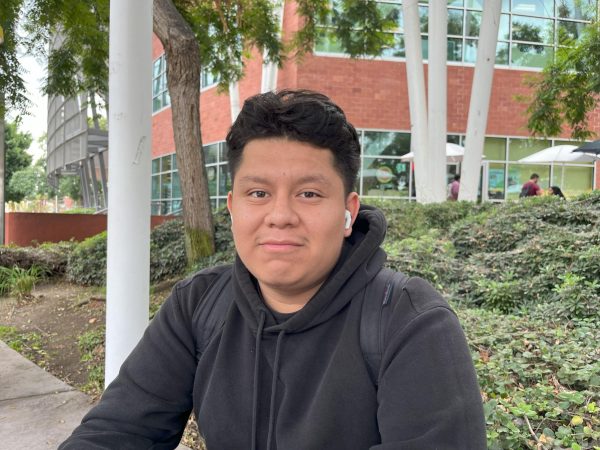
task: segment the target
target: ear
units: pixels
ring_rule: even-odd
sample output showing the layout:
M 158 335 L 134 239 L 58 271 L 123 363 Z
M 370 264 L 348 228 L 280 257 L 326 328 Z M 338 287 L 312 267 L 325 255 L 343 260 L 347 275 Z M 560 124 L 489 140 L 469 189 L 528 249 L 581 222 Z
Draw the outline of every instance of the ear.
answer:
M 232 191 L 229 191 L 227 195 L 227 208 L 231 217 L 232 214 Z
M 353 225 L 359 212 L 360 204 L 359 195 L 355 192 L 351 192 L 346 199 L 345 206 L 348 211 L 350 211 L 352 218 L 352 223 Z M 344 231 L 344 237 L 349 237 L 352 232 L 352 226 Z

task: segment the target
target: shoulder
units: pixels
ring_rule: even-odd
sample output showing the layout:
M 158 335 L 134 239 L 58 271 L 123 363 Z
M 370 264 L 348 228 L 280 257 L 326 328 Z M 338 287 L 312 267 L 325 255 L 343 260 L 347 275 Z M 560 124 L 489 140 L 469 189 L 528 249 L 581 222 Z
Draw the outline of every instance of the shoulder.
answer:
M 189 311 L 194 309 L 207 291 L 221 276 L 230 277 L 231 271 L 231 265 L 223 265 L 204 269 L 179 282 L 174 286 L 172 296 L 177 303 L 184 309 Z

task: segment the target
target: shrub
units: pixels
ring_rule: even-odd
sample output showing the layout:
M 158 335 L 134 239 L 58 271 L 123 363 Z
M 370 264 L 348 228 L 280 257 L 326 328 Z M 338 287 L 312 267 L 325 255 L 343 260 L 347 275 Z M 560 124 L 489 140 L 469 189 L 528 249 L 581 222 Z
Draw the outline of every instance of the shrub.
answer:
M 69 241 L 70 242 L 50 243 L 44 243 L 36 247 L 12 247 L 0 246 L 0 266 L 9 267 L 18 267 L 24 269 L 29 269 L 34 265 L 50 277 L 59 276 L 65 273 L 69 256 L 76 244 Z
M 0 267 L 0 295 L 9 293 L 20 298 L 30 295 L 36 283 L 45 275 L 43 270 L 36 266 L 25 269 L 16 266 L 11 269 L 6 267 Z
M 151 233 L 150 272 L 151 282 L 157 282 L 180 274 L 184 272 L 187 266 L 185 246 L 185 240 L 183 224 L 182 220 L 170 220 L 154 228 Z
M 67 271 L 67 279 L 71 282 L 84 285 L 104 285 L 106 281 L 106 238 L 107 234 L 106 231 L 86 239 L 77 245 L 69 257 Z

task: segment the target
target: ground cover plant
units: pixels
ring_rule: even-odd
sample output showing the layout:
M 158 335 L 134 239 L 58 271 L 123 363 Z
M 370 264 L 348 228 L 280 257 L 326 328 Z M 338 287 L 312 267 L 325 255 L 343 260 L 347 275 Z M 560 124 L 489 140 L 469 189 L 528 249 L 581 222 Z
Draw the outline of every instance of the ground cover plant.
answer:
M 427 205 L 404 202 L 377 202 L 385 211 L 389 226 L 384 248 L 388 253 L 388 266 L 427 279 L 447 296 L 463 325 L 479 379 L 487 424 L 489 449 L 600 449 L 600 191 L 569 201 L 547 197 L 527 199 L 517 202 L 475 205 L 462 202 Z M 228 214 L 222 209 L 215 216 L 217 253 L 186 272 L 181 222 L 174 221 L 153 232 L 153 265 L 157 279 L 171 279 L 152 288 L 151 317 L 165 299 L 173 281 L 202 268 L 231 262 L 235 256 Z M 87 376 L 77 386 L 94 395 L 99 394 L 103 383 L 104 335 L 102 324 L 103 302 L 79 300 L 74 307 L 65 308 L 60 314 L 89 307 L 102 309 L 84 315 L 86 323 L 74 341 L 80 368 Z M 47 334 L 31 329 L 18 329 L 7 324 L 0 332 L 0 339 L 7 340 L 37 362 L 52 368 L 52 352 L 44 350 L 50 325 L 40 326 Z M 89 252 L 79 256 L 79 260 L 103 257 L 105 238 L 101 236 L 79 246 Z M 188 429 L 185 443 L 193 449 L 202 448 L 194 427 Z M 90 261 L 96 265 L 88 269 L 93 277 L 102 276 L 104 262 Z M 161 271 L 171 265 L 177 268 L 175 272 Z M 36 307 L 29 301 L 26 308 Z

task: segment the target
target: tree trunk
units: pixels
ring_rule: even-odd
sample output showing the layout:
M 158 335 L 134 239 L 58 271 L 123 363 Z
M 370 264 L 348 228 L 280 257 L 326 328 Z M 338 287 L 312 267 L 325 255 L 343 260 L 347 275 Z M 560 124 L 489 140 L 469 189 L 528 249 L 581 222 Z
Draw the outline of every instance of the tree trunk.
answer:
M 201 67 L 198 44 L 192 29 L 177 10 L 171 0 L 153 0 L 154 12 L 153 21 L 154 31 L 165 49 L 167 81 L 171 101 L 172 117 L 177 163 L 181 184 L 183 203 L 183 214 L 186 236 L 186 247 L 189 263 L 193 264 L 200 258 L 214 253 L 214 233 L 210 200 L 205 172 L 200 129 L 200 73 Z

